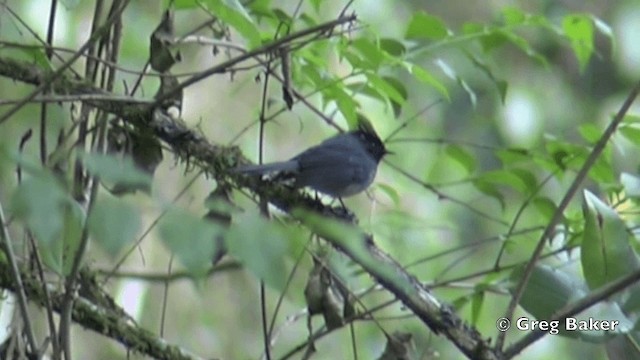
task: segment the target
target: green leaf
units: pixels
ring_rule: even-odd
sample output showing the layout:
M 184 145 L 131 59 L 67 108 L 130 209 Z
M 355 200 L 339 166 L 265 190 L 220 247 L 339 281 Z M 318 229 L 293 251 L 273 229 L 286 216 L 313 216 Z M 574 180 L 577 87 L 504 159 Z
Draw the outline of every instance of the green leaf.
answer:
M 640 177 L 627 173 L 623 172 L 620 176 L 620 182 L 624 189 L 626 196 L 634 198 L 640 198 Z
M 61 275 L 67 275 L 71 269 L 73 260 L 80 241 L 85 222 L 85 216 L 83 208 L 69 196 L 59 183 L 57 178 L 47 170 L 40 169 L 38 164 L 33 163 L 27 158 L 18 157 L 17 161 L 31 175 L 18 186 L 11 199 L 11 210 L 16 218 L 26 223 L 38 244 L 44 264 L 54 271 Z
M 476 326 L 478 324 L 478 320 L 481 314 L 482 307 L 485 299 L 485 295 L 484 291 L 475 291 L 472 297 L 471 312 L 471 321 L 472 325 Z
M 338 49 L 342 50 L 338 52 L 340 56 L 340 60 L 345 59 L 347 60 L 353 69 L 357 69 L 358 71 L 367 70 L 373 70 L 373 71 L 377 70 L 373 64 L 349 47 L 344 47 L 344 46 Z
M 310 85 L 318 88 L 319 89 L 325 89 L 328 83 L 328 79 L 318 70 L 320 68 L 314 64 L 304 64 L 300 66 L 301 71 L 294 71 L 294 80 L 298 76 L 300 76 L 307 80 Z
M 631 142 L 636 145 L 640 145 L 640 128 L 639 128 L 635 125 L 629 125 L 623 124 L 623 125 L 619 127 L 619 131 L 622 136 Z
M 544 56 L 542 55 L 531 46 L 528 40 L 509 29 L 495 27 L 485 30 L 482 34 L 479 40 L 480 43 L 484 52 L 487 53 L 508 43 L 510 43 L 514 45 L 522 51 L 528 56 L 542 65 L 548 66 L 548 62 Z
M 611 338 L 605 345 L 608 359 L 636 359 L 640 357 L 640 349 L 637 347 L 640 342 L 640 333 L 635 331 L 623 336 L 616 336 Z
M 44 71 L 53 71 L 53 67 L 51 63 L 46 55 L 45 50 L 39 47 L 33 48 L 22 47 L 14 49 L 18 52 L 22 53 L 27 60 L 31 62 L 36 64 L 38 67 Z M 3 54 L 6 55 L 6 54 L 3 50 Z
M 581 257 L 582 269 L 587 283 L 591 289 L 596 289 L 637 269 L 640 265 L 636 254 L 630 244 L 632 238 L 627 230 L 626 225 L 616 212 L 590 192 L 585 189 L 583 207 L 585 222 L 581 250 Z
M 447 88 L 437 79 L 429 72 L 425 69 L 417 65 L 407 64 L 406 67 L 409 72 L 413 75 L 420 81 L 433 87 L 444 97 L 448 100 L 450 100 L 450 97 Z
M 395 188 L 389 185 L 382 183 L 377 183 L 376 186 L 382 191 L 392 200 L 395 205 L 399 205 L 400 203 L 400 197 L 398 193 L 395 189 Z
M 386 55 L 385 53 L 381 51 L 377 44 L 374 43 L 370 40 L 362 37 L 356 39 L 350 43 L 349 49 L 354 49 L 358 51 L 362 60 L 367 62 L 371 66 L 366 66 L 366 68 L 371 69 L 378 69 L 383 62 L 385 61 Z
M 205 274 L 211 265 L 213 255 L 215 248 L 215 237 L 223 232 L 224 228 L 180 209 L 170 209 L 161 220 L 159 226 L 159 234 L 165 244 L 169 249 L 180 261 L 190 273 L 196 276 Z
M 533 154 L 527 149 L 513 148 L 504 148 L 496 151 L 495 154 L 501 161 L 503 165 L 507 166 L 519 163 L 530 162 Z
M 401 41 L 391 38 L 381 38 L 379 42 L 380 49 L 384 51 L 388 54 L 394 57 L 398 58 L 404 56 L 407 51 L 405 45 Z
M 64 227 L 62 231 L 62 235 L 59 242 L 62 244 L 62 274 L 66 276 L 70 274 L 73 267 L 73 262 L 82 240 L 82 234 L 85 224 L 86 216 L 83 208 L 76 202 L 74 201 L 67 204 L 65 208 Z
M 570 166 L 576 167 L 575 166 L 581 163 L 579 160 L 586 157 L 590 151 L 587 147 L 578 145 L 552 138 L 546 140 L 545 147 L 550 156 L 558 166 L 559 168 L 564 169 Z
M 318 19 L 312 16 L 305 12 L 300 15 L 300 19 L 305 26 L 310 27 L 314 27 L 318 25 Z M 320 0 L 322 1 L 324 0 Z
M 547 197 L 538 196 L 540 197 L 535 197 L 532 203 L 545 220 L 550 220 L 555 212 L 557 208 L 555 202 Z
M 486 180 L 483 176 L 473 181 L 473 186 L 482 193 L 495 199 L 499 202 L 502 209 L 504 210 L 505 206 L 505 200 L 504 195 L 500 192 L 498 188 L 495 184 L 491 182 Z
M 275 8 L 268 12 L 268 13 L 276 18 L 278 22 L 287 23 L 285 24 L 291 23 L 292 20 L 290 15 L 281 9 Z M 251 8 L 255 14 L 256 9 L 254 5 L 255 4 L 251 4 Z
M 611 183 L 615 181 L 615 175 L 613 167 L 610 158 L 611 153 L 610 149 L 605 149 L 603 155 L 598 158 L 589 172 L 589 176 L 596 181 L 601 184 Z
M 509 170 L 515 175 L 520 178 L 525 187 L 524 191 L 528 194 L 531 194 L 538 190 L 538 182 L 536 176 L 530 171 L 525 169 L 519 168 L 514 168 Z
M 284 229 L 277 222 L 269 222 L 256 213 L 249 213 L 238 220 L 239 225 L 231 227 L 226 238 L 226 242 L 229 253 L 238 260 L 258 278 L 278 291 L 284 290 L 288 273 L 284 260 L 289 251 L 288 236 Z
M 414 14 L 405 33 L 405 38 L 410 39 L 429 39 L 438 40 L 446 37 L 449 33 L 444 22 L 439 18 L 421 11 Z
M 630 124 L 636 123 L 640 123 L 640 115 L 630 114 L 628 114 L 624 116 L 623 120 L 623 124 L 626 123 L 632 123 Z
M 324 1 L 325 0 L 310 0 L 310 1 L 312 5 L 314 10 L 317 12 L 319 11 L 321 6 Z
M 341 86 L 336 84 L 336 85 L 329 88 L 324 92 L 327 101 L 331 100 L 335 101 L 336 105 L 346 120 L 349 128 L 353 128 L 357 127 L 357 114 L 358 104 L 355 100 L 354 97 L 349 95 Z
M 65 216 L 63 232 L 60 241 L 63 245 L 63 273 L 65 276 L 70 274 L 72 269 L 76 254 L 79 249 L 82 239 L 82 235 L 84 228 L 86 225 L 86 215 L 82 206 L 75 201 L 67 204 L 65 211 Z
M 545 265 L 536 265 L 531 275 L 519 304 L 524 310 L 533 315 L 536 319 L 548 321 L 561 309 L 588 295 L 581 281 L 571 274 L 557 270 Z M 580 314 L 577 320 L 596 319 L 616 320 L 620 322 L 615 332 L 609 331 L 565 331 L 564 322 L 559 322 L 554 326 L 560 335 L 571 338 L 575 338 L 594 343 L 601 343 L 607 341 L 616 333 L 621 334 L 629 331 L 633 324 L 624 314 L 616 302 L 604 302 Z M 513 293 L 523 274 L 523 268 L 521 267 L 512 272 L 510 290 Z
M 302 210 L 296 210 L 292 213 L 295 217 L 302 218 L 304 222 L 309 228 L 320 236 L 325 238 L 332 239 L 333 242 L 337 243 L 346 248 L 353 248 L 357 251 L 367 251 L 361 247 L 363 247 L 363 237 L 364 235 L 360 229 L 350 224 L 329 218 L 324 217 L 315 213 Z
M 403 82 L 396 78 L 388 76 L 384 76 L 383 78 L 390 86 L 394 88 L 397 93 L 401 96 L 402 101 L 397 101 L 393 98 L 390 97 L 390 102 L 395 116 L 399 117 L 401 113 L 403 105 L 405 104 L 408 97 L 408 93 L 406 88 Z
M 193 9 L 198 7 L 198 3 L 200 3 L 196 0 L 165 0 L 165 4 L 163 8 L 165 8 L 171 3 L 177 10 L 188 9 Z
M 241 3 L 237 0 L 206 0 L 206 3 L 211 11 L 221 20 L 229 25 L 239 32 L 248 43 L 248 48 L 251 49 L 258 47 L 261 43 L 260 34 L 250 15 Z
M 444 74 L 457 82 L 465 91 L 468 95 L 471 103 L 475 107 L 477 103 L 477 96 L 473 90 L 462 77 L 458 76 L 454 69 L 446 62 L 441 59 L 436 59 L 435 64 L 442 70 Z
M 485 25 L 473 22 L 467 22 L 463 24 L 461 28 L 464 35 L 476 35 L 484 32 L 486 28 L 486 26 Z
M 491 29 L 491 31 L 485 32 L 479 40 L 481 46 L 484 52 L 487 53 L 508 43 L 508 38 L 503 32 L 498 29 Z
M 355 93 L 365 95 L 384 103 L 387 101 L 387 98 L 374 89 L 368 82 L 355 82 L 347 84 L 347 88 Z
M 366 236 L 361 230 L 350 224 L 338 220 L 327 218 L 319 214 L 301 210 L 294 210 L 293 216 L 302 220 L 307 227 L 319 236 L 328 240 L 336 247 L 343 250 L 356 262 L 364 267 L 368 272 L 373 274 L 403 291 L 409 292 L 413 291 L 411 283 L 405 278 L 398 275 L 394 268 L 381 263 L 368 251 Z
M 488 78 L 492 81 L 498 91 L 500 95 L 501 101 L 504 105 L 505 101 L 508 87 L 508 83 L 506 81 L 498 79 L 490 67 L 483 58 L 467 52 L 466 54 L 467 56 L 475 66 L 484 72 Z
M 600 138 L 602 134 L 602 132 L 595 124 L 591 123 L 586 123 L 580 125 L 578 129 L 582 137 L 591 144 L 595 144 Z
M 593 22 L 589 15 L 581 14 L 572 14 L 564 17 L 562 23 L 563 30 L 566 37 L 570 40 L 572 48 L 579 62 L 580 71 L 583 72 L 588 64 L 594 49 L 594 29 Z
M 91 174 L 96 175 L 103 181 L 111 184 L 128 188 L 150 188 L 152 179 L 150 175 L 136 168 L 131 158 L 126 157 L 122 159 L 109 155 L 94 153 L 83 154 L 82 158 L 84 165 Z
M 546 58 L 533 48 L 527 39 L 519 35 L 514 32 L 505 30 L 500 30 L 501 34 L 505 36 L 505 37 L 509 42 L 517 47 L 524 53 L 532 59 L 537 61 L 540 65 L 548 66 L 548 62 Z
M 12 198 L 12 209 L 16 217 L 25 222 L 39 243 L 44 244 L 49 244 L 58 238 L 64 226 L 64 206 L 72 201 L 68 196 L 52 175 L 44 172 L 40 172 L 22 182 L 18 187 Z
M 626 313 L 632 313 L 637 314 L 640 309 L 640 285 L 637 283 L 624 290 L 626 291 L 625 298 L 622 307 Z M 637 322 L 635 328 L 637 331 L 640 324 Z
M 459 146 L 451 144 L 453 145 L 448 145 L 445 149 L 445 154 L 453 160 L 459 164 L 465 169 L 467 173 L 471 173 L 475 170 L 476 166 L 476 160 L 474 156 L 469 152 L 463 148 Z
M 394 102 L 399 105 L 403 105 L 406 101 L 408 95 L 407 91 L 402 82 L 390 77 L 381 77 L 376 74 L 372 73 L 367 73 L 366 75 L 367 79 L 374 88 L 383 95 L 387 97 L 390 101 Z
M 139 212 L 135 207 L 120 199 L 106 196 L 99 199 L 95 204 L 89 216 L 88 223 L 88 229 L 93 238 L 112 256 L 115 257 L 123 247 L 132 241 L 139 230 L 140 224 L 140 217 Z
M 508 170 L 498 170 L 490 171 L 486 172 L 481 175 L 481 179 L 488 183 L 492 183 L 498 185 L 504 185 L 508 186 L 521 193 L 527 193 L 530 186 L 527 179 L 523 177 L 521 173 L 512 169 Z
M 85 216 L 84 211 L 78 203 L 74 202 L 69 202 L 64 206 L 63 217 L 63 228 L 57 239 L 49 243 L 39 243 L 41 256 L 44 264 L 59 274 L 65 276 L 70 274 L 73 266 L 73 262 L 79 247 L 85 222 Z
M 548 320 L 559 310 L 571 302 L 579 299 L 587 293 L 579 279 L 563 271 L 557 270 L 545 265 L 536 265 L 533 269 L 529 281 L 526 286 L 522 297 L 519 304 L 525 310 L 536 318 Z M 512 271 L 509 290 L 513 294 L 518 283 L 522 278 L 524 267 L 520 267 Z
M 452 300 L 451 303 L 452 307 L 458 312 L 460 312 L 463 307 L 471 301 L 472 295 L 464 295 L 459 297 Z
M 377 98 L 386 104 L 391 104 L 394 116 L 399 117 L 402 110 L 402 106 L 406 103 L 408 95 L 407 90 L 402 82 L 395 78 L 388 76 L 381 77 L 374 73 L 369 73 L 366 75 L 367 79 L 367 83 L 363 89 L 365 93 L 370 90 L 374 91 L 378 94 L 370 94 L 371 97 Z
M 514 7 L 507 6 L 501 10 L 502 15 L 505 25 L 511 26 L 516 25 L 523 24 L 526 19 L 526 14 L 519 9 Z

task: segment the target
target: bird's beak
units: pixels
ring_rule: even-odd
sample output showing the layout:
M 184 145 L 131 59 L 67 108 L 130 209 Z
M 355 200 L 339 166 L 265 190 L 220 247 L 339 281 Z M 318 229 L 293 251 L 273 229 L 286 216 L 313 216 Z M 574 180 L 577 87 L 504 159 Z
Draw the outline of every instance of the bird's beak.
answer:
M 395 152 L 390 151 L 385 149 L 383 156 L 390 155 L 395 155 Z

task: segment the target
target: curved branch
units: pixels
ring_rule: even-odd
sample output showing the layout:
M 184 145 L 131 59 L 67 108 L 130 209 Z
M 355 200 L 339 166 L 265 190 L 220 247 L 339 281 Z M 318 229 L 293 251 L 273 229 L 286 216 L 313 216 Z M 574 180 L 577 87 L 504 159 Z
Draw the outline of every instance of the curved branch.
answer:
M 191 165 L 195 165 L 219 181 L 230 183 L 239 188 L 243 188 L 265 199 L 287 213 L 297 207 L 316 214 L 350 223 L 356 223 L 354 216 L 344 209 L 327 206 L 303 193 L 283 186 L 240 175 L 228 170 L 248 161 L 237 147 L 212 144 L 201 134 L 188 128 L 181 120 L 176 120 L 157 109 L 149 109 L 144 105 L 130 103 L 86 100 L 86 103 L 103 111 L 116 115 L 132 125 L 151 131 L 170 146 L 179 159 Z M 468 357 L 476 359 L 502 359 L 502 354 L 491 349 L 488 344 L 475 329 L 465 324 L 448 305 L 441 302 L 411 274 L 374 244 L 372 237 L 363 234 L 358 241 L 358 245 L 365 253 L 355 251 L 350 247 L 346 247 L 339 237 L 325 236 L 326 240 L 362 266 L 372 277 L 393 294 L 408 308 L 435 332 L 445 335 Z M 39 86 L 47 79 L 47 74 L 35 66 L 0 57 L 0 75 Z M 82 316 L 88 309 L 78 302 L 78 308 L 74 308 L 74 321 L 112 337 L 139 351 L 139 343 L 130 341 L 117 331 L 109 332 L 121 325 L 116 318 L 108 318 L 108 322 Z M 109 94 L 80 81 L 62 78 L 51 83 L 54 93 L 75 95 L 84 94 Z M 161 341 L 147 333 L 147 341 Z M 8 287 L 10 283 L 2 282 L 1 286 Z M 209 69 L 208 74 L 220 72 Z M 37 289 L 29 289 L 31 294 Z M 165 359 L 163 352 L 159 358 Z M 304 219 L 299 219 L 307 226 Z M 283 42 L 279 39 L 278 46 Z
M 111 304 L 101 304 L 80 296 L 74 301 L 71 316 L 73 321 L 86 328 L 108 337 L 122 344 L 129 350 L 137 352 L 162 360 L 199 360 L 204 359 L 177 346 L 169 344 L 159 336 L 139 327 L 126 317 L 123 311 Z M 45 306 L 45 295 L 39 280 L 21 269 L 21 274 L 23 289 L 28 299 L 40 306 Z M 6 263 L 0 263 L 0 287 L 14 291 L 19 290 L 10 275 L 10 266 Z M 52 309 L 60 314 L 62 310 L 64 293 L 50 288 Z M 81 293 L 93 293 L 100 292 L 98 285 L 86 281 L 82 283 Z

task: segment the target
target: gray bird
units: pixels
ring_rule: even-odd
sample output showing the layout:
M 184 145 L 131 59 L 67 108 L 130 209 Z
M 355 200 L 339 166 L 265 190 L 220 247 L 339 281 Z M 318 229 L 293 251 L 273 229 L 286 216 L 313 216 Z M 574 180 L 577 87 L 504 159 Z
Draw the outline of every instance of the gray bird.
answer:
M 291 181 L 295 188 L 307 187 L 336 198 L 352 196 L 365 190 L 374 180 L 380 160 L 389 153 L 369 122 L 361 118 L 357 129 L 349 132 L 336 135 L 308 149 L 287 161 L 270 163 L 261 165 L 246 165 L 235 168 L 234 171 L 252 176 L 261 176 L 269 174 L 278 174 L 273 179 L 279 181 Z

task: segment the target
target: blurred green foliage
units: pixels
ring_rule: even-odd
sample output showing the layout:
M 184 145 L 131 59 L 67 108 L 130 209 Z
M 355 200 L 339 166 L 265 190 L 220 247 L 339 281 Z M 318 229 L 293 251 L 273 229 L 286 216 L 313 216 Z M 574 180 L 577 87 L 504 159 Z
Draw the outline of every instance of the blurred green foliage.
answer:
M 331 30 L 334 36 L 295 41 L 288 49 L 290 74 L 274 65 L 274 73 L 290 77 L 295 90 L 342 129 L 351 128 L 360 112 L 365 113 L 394 154 L 386 158 L 369 193 L 344 201 L 359 216 L 361 228 L 373 234 L 376 243 L 423 282 L 433 286 L 436 297 L 450 303 L 487 338 L 496 338 L 495 320 L 503 315 L 514 283 L 580 166 L 584 163 L 640 72 L 626 37 L 635 35 L 625 14 L 640 14 L 640 5 L 632 1 L 597 1 L 582 3 L 543 1 L 495 3 L 458 1 L 425 2 L 355 1 L 345 14 L 357 13 L 359 22 Z M 29 105 L 0 127 L 0 202 L 16 220 L 9 228 L 19 236 L 29 229 L 45 252 L 44 263 L 55 273 L 66 275 L 84 225 L 97 246 L 89 250 L 88 264 L 108 271 L 127 254 L 124 267 L 133 271 L 160 273 L 185 271 L 198 281 L 170 283 L 163 337 L 206 357 L 257 358 L 262 352 L 258 289 L 260 279 L 267 283 L 267 317 L 272 316 L 279 298 L 283 299 L 276 321 L 273 353 L 279 358 L 307 339 L 306 323 L 299 313 L 306 306 L 302 290 L 314 263 L 304 249 L 327 249 L 310 240 L 310 230 L 334 236 L 352 231 L 312 217 L 309 230 L 276 211 L 272 221 L 259 216 L 254 203 L 237 190 L 230 229 L 204 220 L 205 199 L 216 183 L 166 156 L 152 179 L 153 192 L 113 197 L 108 191 L 117 183 L 147 188 L 151 179 L 127 160 L 90 153 L 83 163 L 103 183 L 94 208 L 86 215 L 70 194 L 70 174 L 33 165 L 40 149 L 35 138 L 26 142 L 20 157 L 15 155 L 27 130 L 38 130 L 39 105 Z M 548 317 L 572 300 L 637 268 L 638 171 L 640 167 L 638 115 L 631 112 L 588 174 L 586 195 L 573 198 L 545 251 L 551 254 L 536 268 L 516 316 Z M 289 112 L 279 83 L 257 66 L 211 77 L 186 89 L 182 118 L 214 143 L 239 145 L 247 156 L 258 159 L 258 119 L 265 100 L 264 161 L 285 159 L 335 133 L 311 108 L 298 101 Z M 172 71 L 185 76 L 299 31 L 336 18 L 347 1 L 303 1 L 299 9 L 293 1 L 175 0 L 175 34 L 186 34 L 213 15 L 218 26 L 205 33 L 218 41 L 214 47 L 194 42 L 179 45 L 183 60 Z M 598 315 L 621 319 L 627 325 L 613 341 L 600 334 L 581 338 L 594 343 L 585 345 L 566 333 L 545 339 L 523 353 L 522 359 L 537 359 L 549 355 L 600 360 L 626 346 L 620 339 L 636 338 L 637 316 L 633 292 L 623 293 Z M 0 13 L 0 57 L 29 62 L 43 70 L 55 69 L 63 60 L 45 58 L 43 49 L 15 44 L 39 45 L 27 27 L 44 38 L 46 18 L 39 10 L 45 1 L 7 1 L 24 24 L 6 12 Z M 148 41 L 164 10 L 160 1 L 133 1 L 123 15 L 121 54 L 114 93 L 125 94 L 148 59 Z M 385 348 L 385 338 L 373 322 L 356 322 L 354 339 L 343 329 L 316 341 L 317 358 L 351 358 L 350 343 L 355 340 L 360 358 L 376 358 Z M 374 312 L 389 334 L 396 330 L 413 332 L 416 353 L 456 359 L 462 355 L 449 343 L 432 335 L 398 303 Z M 113 290 L 143 327 L 159 328 L 164 286 L 149 282 L 135 295 L 120 292 L 137 279 L 114 280 Z M 87 39 L 94 3 L 65 1 L 56 18 L 55 46 L 75 50 Z M 391 299 L 388 293 L 370 290 L 374 282 L 348 261 L 346 283 L 357 294 L 366 294 L 357 306 L 362 311 Z M 55 145 L 60 130 L 69 131 L 77 104 L 52 104 L 48 108 L 47 142 Z M 224 236 L 231 258 L 243 264 L 243 272 L 221 272 L 207 278 L 217 236 Z M 104 341 L 95 334 L 80 334 L 91 342 L 76 341 L 78 358 L 125 357 L 123 349 L 112 347 L 97 355 L 94 343 Z M 0 99 L 19 99 L 33 89 L 5 77 L 0 78 Z M 144 77 L 138 97 L 151 98 L 160 81 L 154 76 Z M 130 255 L 142 233 L 156 224 L 160 224 L 140 243 L 140 252 Z M 264 54 L 259 61 L 281 61 L 278 54 Z M 527 334 L 511 330 L 507 344 Z M 15 167 L 23 166 L 23 182 L 17 183 Z M 322 326 L 322 320 L 313 319 L 314 329 Z M 82 62 L 72 68 L 83 74 Z

